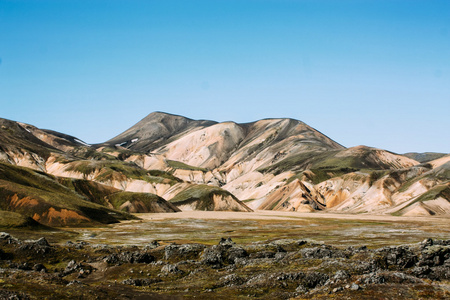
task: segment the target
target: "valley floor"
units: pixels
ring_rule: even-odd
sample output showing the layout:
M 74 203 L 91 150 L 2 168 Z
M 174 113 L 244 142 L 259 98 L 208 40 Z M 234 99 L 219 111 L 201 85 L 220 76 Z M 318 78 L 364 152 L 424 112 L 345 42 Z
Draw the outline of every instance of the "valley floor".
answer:
M 406 217 L 386 215 L 364 214 L 347 214 L 341 213 L 319 212 L 310 213 L 264 210 L 258 210 L 252 213 L 244 212 L 203 211 L 185 211 L 174 214 L 175 213 L 157 213 L 135 214 L 140 218 L 147 220 L 178 219 L 207 219 L 230 220 L 284 220 L 305 219 L 318 218 L 344 220 L 361 220 L 402 222 L 404 221 L 408 222 L 415 221 L 436 223 L 450 226 L 448 216 L 424 217 Z
M 0 233 L 0 299 L 221 299 L 448 299 L 450 295 L 450 224 L 446 218 L 411 218 L 376 215 L 356 215 L 259 211 L 253 213 L 192 211 L 179 213 L 137 214 L 142 220 L 124 222 L 101 227 L 34 230 L 9 229 L 7 233 Z
M 329 243 L 337 246 L 364 245 L 370 247 L 394 245 L 418 242 L 430 237 L 444 239 L 450 237 L 450 223 L 447 218 L 425 217 L 397 217 L 386 215 L 355 215 L 320 213 L 308 213 L 265 211 L 257 211 L 252 213 L 238 212 L 189 211 L 177 213 L 165 213 L 135 214 L 143 220 L 135 221 L 128 221 L 100 228 L 91 228 L 71 229 L 79 234 L 79 239 L 93 243 L 140 245 L 145 245 L 150 240 L 156 240 L 166 243 L 184 243 L 191 242 L 207 244 L 215 244 L 218 238 L 229 237 L 240 243 L 258 242 L 262 241 L 286 238 L 302 238 L 318 243 Z

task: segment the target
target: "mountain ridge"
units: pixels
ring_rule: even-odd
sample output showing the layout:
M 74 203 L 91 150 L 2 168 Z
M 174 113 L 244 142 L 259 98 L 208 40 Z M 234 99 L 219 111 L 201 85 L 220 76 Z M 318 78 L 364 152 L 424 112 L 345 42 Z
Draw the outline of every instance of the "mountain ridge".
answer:
M 333 212 L 422 215 L 450 215 L 450 200 L 446 191 L 450 183 L 450 155 L 439 153 L 411 153 L 403 155 L 373 147 L 361 146 L 347 148 L 301 121 L 289 118 L 269 118 L 240 124 L 232 121 L 220 122 L 205 120 L 195 120 L 181 116 L 160 112 L 153 112 L 117 136 L 103 143 L 90 145 L 75 137 L 51 130 L 40 129 L 30 124 L 0 119 L 0 162 L 30 168 L 60 178 L 70 178 L 86 189 L 77 192 L 94 203 L 127 212 L 138 212 L 192 209 L 249 211 L 261 209 L 310 212 L 321 210 Z M 15 186 L 14 179 L 3 181 L 3 186 Z M 41 217 L 41 222 L 49 222 Z M 20 193 L 22 198 L 29 196 Z

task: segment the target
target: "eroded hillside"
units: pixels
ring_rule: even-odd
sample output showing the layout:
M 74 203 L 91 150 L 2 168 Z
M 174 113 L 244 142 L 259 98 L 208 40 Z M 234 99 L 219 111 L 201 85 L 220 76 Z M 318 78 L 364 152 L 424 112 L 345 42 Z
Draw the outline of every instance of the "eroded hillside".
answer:
M 411 153 L 400 155 L 381 149 L 364 146 L 346 148 L 301 121 L 289 119 L 266 119 L 244 124 L 229 122 L 220 123 L 206 120 L 196 120 L 159 112 L 151 114 L 123 133 L 102 144 L 88 145 L 80 139 L 50 130 L 43 130 L 27 124 L 1 119 L 0 142 L 0 160 L 8 164 L 26 167 L 52 175 L 68 188 L 102 206 L 129 212 L 192 210 L 274 210 L 312 212 L 318 210 L 337 212 L 389 214 L 400 215 L 450 215 L 449 189 L 450 181 L 450 155 L 439 153 Z M 107 189 L 114 190 L 114 197 L 109 196 Z M 160 203 L 157 209 L 154 203 Z M 85 185 L 84 189 L 76 188 Z

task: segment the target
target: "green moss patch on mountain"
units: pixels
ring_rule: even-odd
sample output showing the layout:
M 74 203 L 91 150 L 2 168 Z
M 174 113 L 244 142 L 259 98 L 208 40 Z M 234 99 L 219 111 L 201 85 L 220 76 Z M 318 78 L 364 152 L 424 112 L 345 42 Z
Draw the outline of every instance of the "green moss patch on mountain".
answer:
M 353 157 L 334 157 L 339 151 L 318 152 L 314 151 L 312 152 L 308 152 L 289 157 L 279 162 L 268 167 L 257 170 L 263 173 L 270 173 L 279 174 L 288 170 L 301 171 L 309 170 L 314 174 L 308 174 L 309 178 L 312 182 L 317 183 L 327 179 L 363 169 L 370 168 L 370 166 L 363 164 Z
M 180 211 L 176 206 L 160 197 L 154 194 L 148 193 L 118 192 L 105 197 L 106 200 L 116 209 L 132 213 L 143 213 L 178 212 Z
M 229 192 L 218 187 L 206 185 L 194 185 L 179 193 L 169 201 L 171 202 L 183 210 L 183 206 L 187 206 L 194 210 L 199 210 L 212 211 L 216 210 L 231 211 L 253 211 Z
M 270 166 L 258 169 L 261 173 L 270 173 L 279 174 L 286 171 L 297 171 L 312 170 L 316 175 L 315 183 L 328 179 L 331 176 L 339 176 L 348 173 L 358 171 L 370 172 L 374 170 L 381 170 L 396 169 L 408 164 L 400 161 L 401 156 L 383 150 L 361 146 L 343 150 L 319 152 L 315 151 L 301 153 L 287 158 Z
M 108 202 L 105 201 L 105 197 L 110 195 L 116 193 L 120 192 L 121 190 L 92 181 L 80 179 L 66 178 L 60 177 L 62 178 L 57 178 L 58 182 L 77 193 L 85 198 L 90 201 L 101 205 L 108 206 Z
M 167 165 L 172 168 L 175 169 L 179 169 L 193 171 L 198 171 L 207 172 L 208 170 L 204 168 L 188 165 L 179 161 L 170 160 L 166 160 Z
M 40 226 L 40 224 L 30 217 L 27 217 L 15 212 L 5 211 L 0 210 L 0 228 L 4 229 L 5 228 L 35 228 Z
M 306 170 L 295 175 L 289 178 L 286 182 L 287 185 L 296 179 L 309 181 L 314 184 L 317 184 L 332 178 L 359 171 L 359 169 L 348 168 L 336 169 L 329 169 L 323 168 L 325 169 L 316 169 Z
M 172 185 L 182 181 L 180 179 L 166 172 L 158 170 L 146 170 L 139 167 L 135 164 L 117 160 L 118 161 L 106 161 L 84 160 L 80 161 L 74 161 L 68 164 L 67 171 L 77 172 L 83 174 L 84 178 L 94 179 L 99 182 L 116 181 L 114 180 L 121 181 L 129 179 L 142 180 L 152 183 L 164 183 Z
M 88 147 L 78 147 L 69 152 L 69 153 L 74 156 L 78 158 L 96 160 L 110 160 L 114 161 L 119 159 L 115 157 L 115 156 L 95 150 L 94 148 Z
M 51 176 L 26 168 L 0 163 L 0 210 L 15 212 L 27 217 L 31 217 L 42 224 L 50 226 L 65 226 L 104 224 L 119 222 L 119 220 L 131 219 L 135 219 L 135 217 L 88 201 L 74 191 L 60 184 Z
M 133 213 L 147 213 L 170 212 L 176 212 L 180 210 L 175 206 L 164 199 L 154 194 L 148 193 L 125 192 L 121 190 L 92 181 L 86 180 L 66 178 L 58 178 L 58 181 L 84 197 L 88 200 L 95 203 L 122 211 Z

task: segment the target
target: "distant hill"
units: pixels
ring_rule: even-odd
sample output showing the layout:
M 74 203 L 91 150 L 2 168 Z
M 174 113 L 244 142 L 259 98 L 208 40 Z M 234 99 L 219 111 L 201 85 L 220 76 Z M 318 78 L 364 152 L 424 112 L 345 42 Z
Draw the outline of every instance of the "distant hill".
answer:
M 438 159 L 448 154 L 444 153 L 426 152 L 424 153 L 410 152 L 403 154 L 403 155 L 410 158 L 422 163 L 423 163 Z

